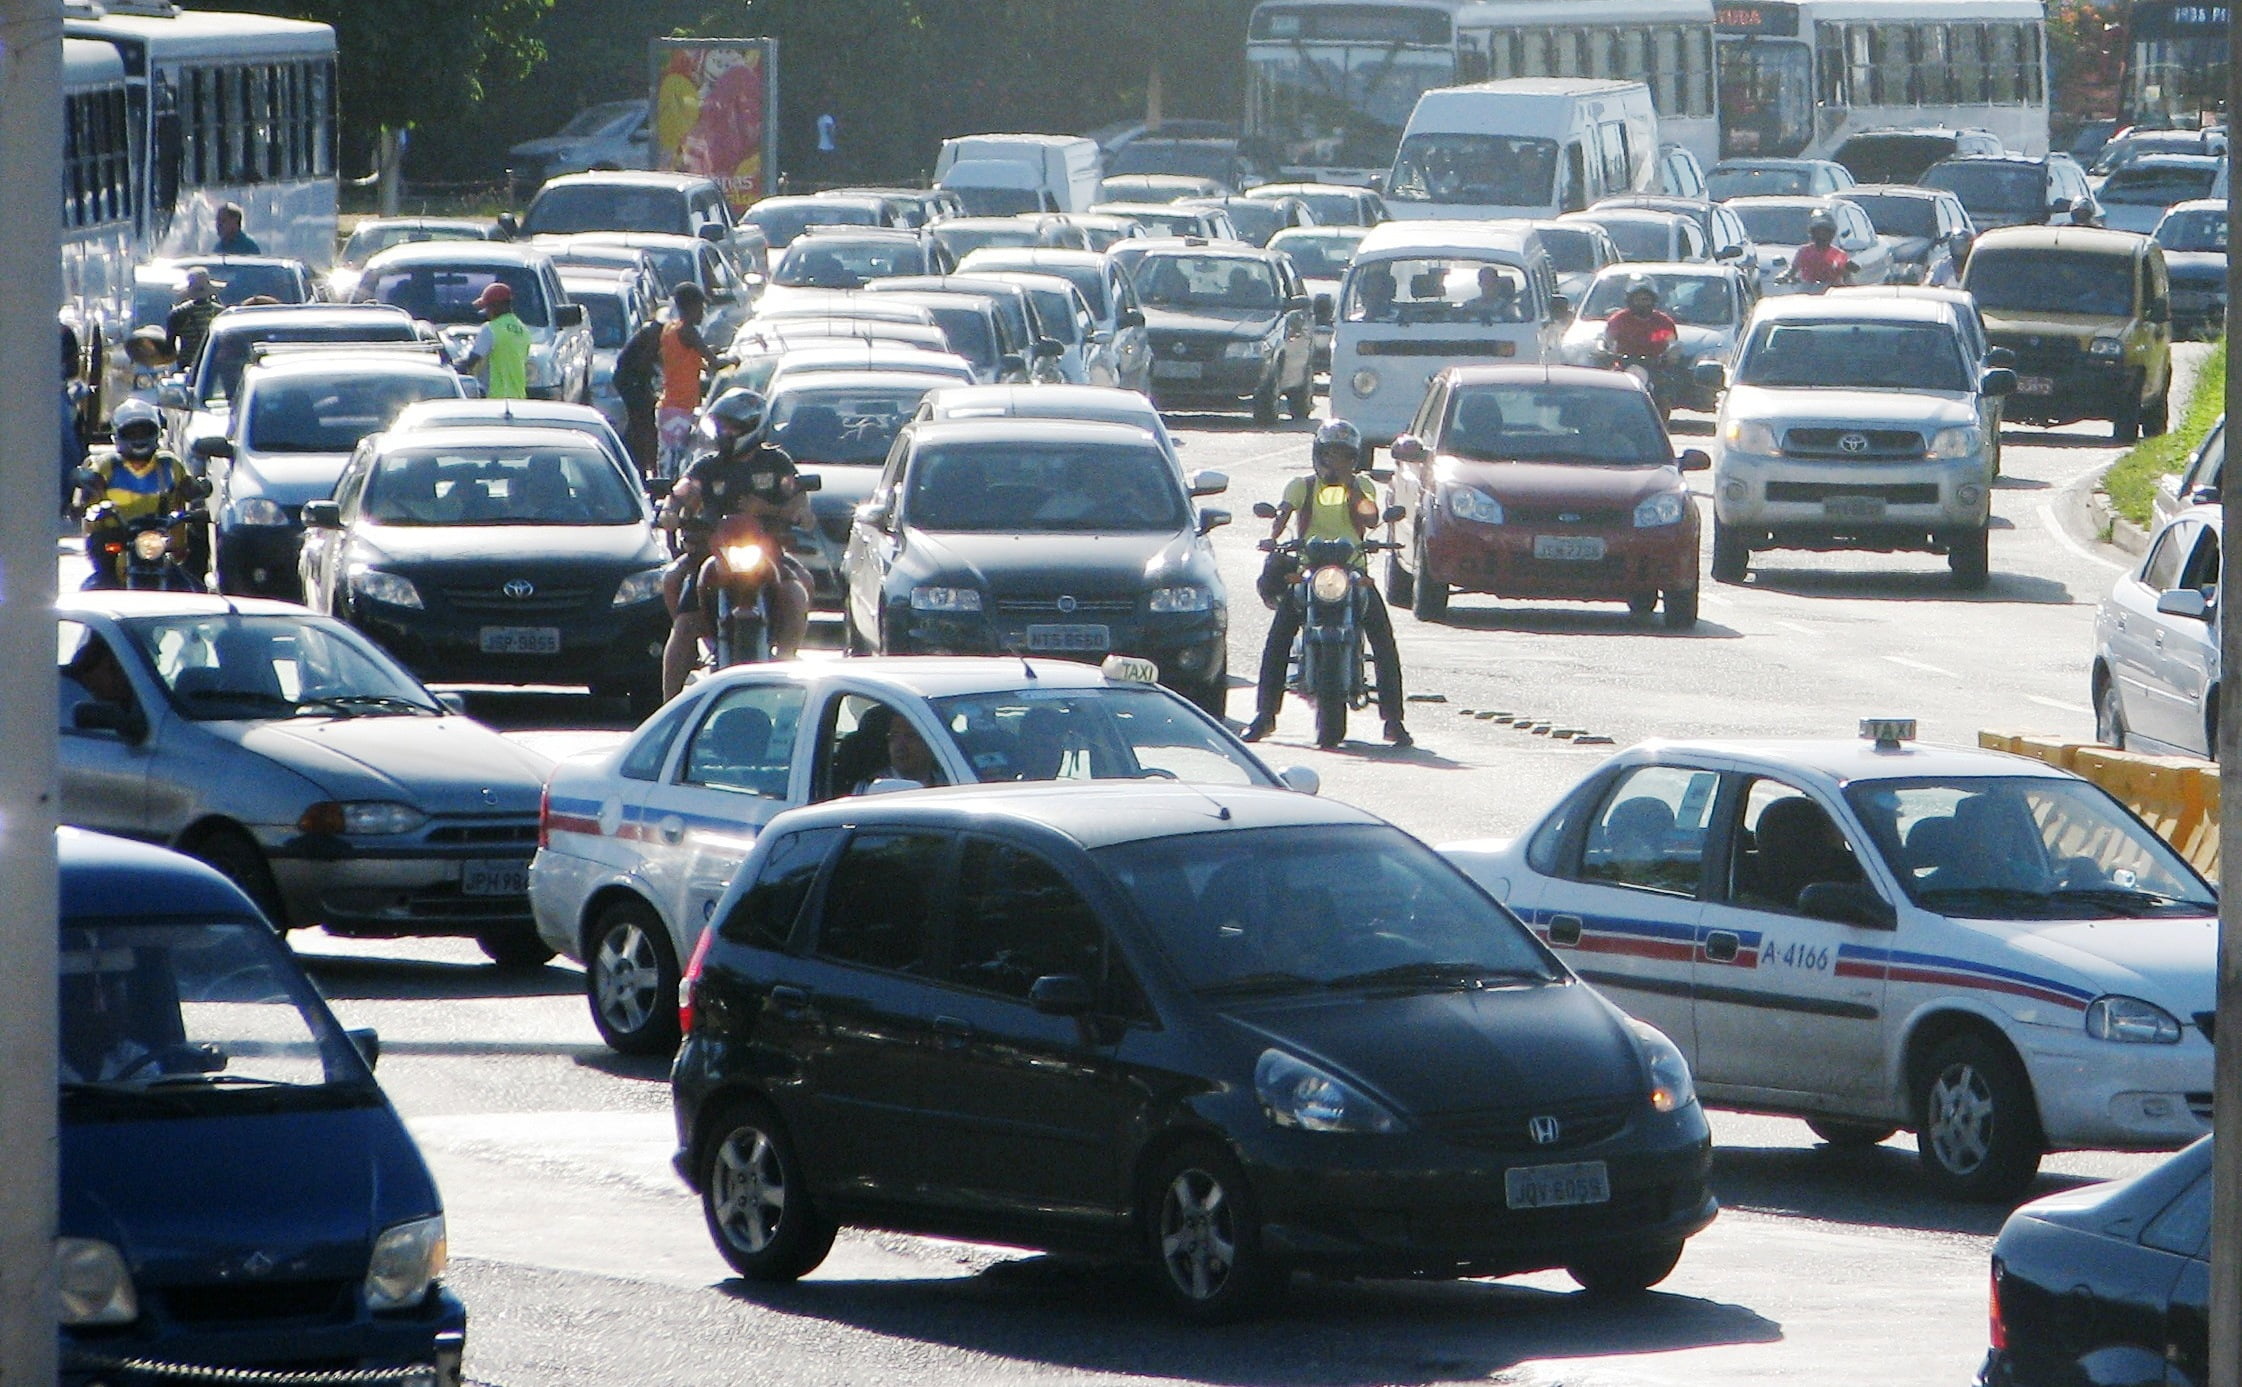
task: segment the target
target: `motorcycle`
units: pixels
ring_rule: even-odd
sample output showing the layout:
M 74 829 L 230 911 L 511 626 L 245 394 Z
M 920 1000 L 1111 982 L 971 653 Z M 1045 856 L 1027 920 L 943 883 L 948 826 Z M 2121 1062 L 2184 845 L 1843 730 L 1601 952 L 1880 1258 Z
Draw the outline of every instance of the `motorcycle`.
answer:
M 1352 565 L 1355 555 L 1398 549 L 1398 544 L 1366 538 L 1358 542 L 1324 538 L 1261 541 L 1262 550 L 1294 559 L 1298 566 L 1290 597 L 1303 614 L 1286 686 L 1314 704 L 1318 746 L 1333 747 L 1345 740 L 1349 711 L 1369 707 L 1375 692 L 1374 662 L 1361 627 L 1361 611 L 1371 592 L 1369 573 Z M 1390 525 L 1406 517 L 1404 508 L 1392 506 L 1383 513 L 1382 522 Z M 1257 518 L 1273 519 L 1278 511 L 1263 501 L 1252 508 Z
M 772 625 L 768 591 L 779 578 L 781 550 L 770 542 L 755 517 L 735 513 L 717 520 L 709 533 L 709 555 L 702 563 L 697 589 L 702 609 L 710 618 L 713 635 L 707 671 L 713 672 L 743 664 L 768 662 L 773 658 Z M 821 479 L 809 475 L 798 479 L 805 491 L 817 490 Z
M 85 590 L 109 590 L 199 592 L 206 590 L 185 564 L 187 546 L 181 531 L 211 523 L 207 508 L 195 503 L 210 493 L 206 479 L 191 478 L 184 488 L 191 504 L 176 510 L 121 520 L 114 504 L 106 500 L 96 501 L 84 511 L 86 553 L 91 570 L 82 585 Z M 81 471 L 76 479 L 82 491 L 100 487 L 100 478 L 89 471 Z
M 1686 367 L 1681 361 L 1676 341 L 1661 334 L 1656 340 L 1657 350 L 1651 353 L 1623 353 L 1614 349 L 1608 336 L 1599 348 L 1599 361 L 1604 368 L 1617 370 L 1632 377 L 1650 393 L 1663 421 L 1669 419 L 1673 410 L 1688 403 L 1692 393 L 1692 381 Z

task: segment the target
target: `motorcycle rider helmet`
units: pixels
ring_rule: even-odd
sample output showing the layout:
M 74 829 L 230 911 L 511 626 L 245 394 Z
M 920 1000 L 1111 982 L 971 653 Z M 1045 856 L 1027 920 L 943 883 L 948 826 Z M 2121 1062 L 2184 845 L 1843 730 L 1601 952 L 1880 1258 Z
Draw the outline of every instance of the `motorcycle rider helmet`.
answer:
M 143 400 L 131 399 L 118 406 L 112 417 L 112 430 L 118 453 L 131 461 L 144 461 L 154 456 L 159 446 L 161 434 L 161 416 L 154 406 Z
M 1660 294 L 1655 284 L 1646 278 L 1638 276 L 1628 280 L 1623 298 L 1629 307 L 1633 307 L 1638 296 L 1648 296 L 1651 307 L 1656 308 L 1660 300 Z
M 1334 417 L 1320 425 L 1312 440 L 1312 461 L 1320 467 L 1328 458 L 1334 461 L 1343 460 L 1350 470 L 1359 465 L 1363 450 L 1363 440 L 1359 429 L 1349 421 Z
M 1834 236 L 1836 229 L 1835 218 L 1826 211 L 1816 211 L 1810 215 L 1806 226 L 1810 237 L 1820 232 L 1826 231 Z
M 761 430 L 766 410 L 766 403 L 762 395 L 744 387 L 733 387 L 723 391 L 706 409 L 706 420 L 713 431 L 734 437 L 749 437 Z

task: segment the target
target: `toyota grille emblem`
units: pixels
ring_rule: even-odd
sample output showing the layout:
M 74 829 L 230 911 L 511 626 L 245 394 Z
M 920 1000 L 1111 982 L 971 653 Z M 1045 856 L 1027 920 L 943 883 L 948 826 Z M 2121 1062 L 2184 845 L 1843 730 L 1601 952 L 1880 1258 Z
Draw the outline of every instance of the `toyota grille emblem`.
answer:
M 251 1252 L 243 1263 L 243 1270 L 253 1277 L 262 1277 L 272 1272 L 277 1264 L 273 1257 L 261 1250 Z
M 1055 605 L 1057 610 L 1063 614 L 1070 614 L 1076 611 L 1079 602 L 1073 595 L 1063 595 L 1057 598 Z
M 1557 1116 L 1541 1115 L 1530 1118 L 1528 1125 L 1528 1134 L 1536 1145 L 1552 1145 L 1559 1141 L 1561 1134 L 1561 1125 Z
M 1870 441 L 1864 433 L 1855 431 L 1842 434 L 1837 441 L 1840 451 L 1850 454 L 1859 454 L 1867 452 L 1870 446 Z
M 1177 357 L 1184 357 L 1189 355 L 1190 349 L 1187 343 L 1180 341 L 1175 341 L 1171 347 L 1171 354 Z
M 1569 512 L 1561 512 L 1558 516 L 1558 520 L 1562 523 L 1580 523 L 1582 518 L 1579 513 Z
M 502 593 L 510 599 L 522 600 L 533 596 L 536 590 L 534 585 L 530 580 L 518 578 L 506 582 L 501 589 Z

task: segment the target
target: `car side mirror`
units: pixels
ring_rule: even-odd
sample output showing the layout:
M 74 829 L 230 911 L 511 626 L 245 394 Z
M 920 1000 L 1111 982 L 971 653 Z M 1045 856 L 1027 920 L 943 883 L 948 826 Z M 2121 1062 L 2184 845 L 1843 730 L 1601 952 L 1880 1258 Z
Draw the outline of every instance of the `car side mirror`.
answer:
M 1986 362 L 1988 366 L 2013 370 L 2017 362 L 2016 354 L 2011 348 L 1995 346 L 1989 348 L 1986 354 Z
M 1719 248 L 1714 252 L 1713 259 L 1717 261 L 1726 261 L 1742 258 L 1745 249 L 1739 244 L 1730 244 Z
M 2206 484 L 2192 489 L 2187 495 L 2186 499 L 2191 504 L 2217 504 L 2221 502 L 2221 492 L 2219 486 Z
M 1694 449 L 1686 449 L 1677 458 L 1678 468 L 1683 472 L 1698 472 L 1710 470 L 1712 464 L 1710 456 L 1704 450 Z
M 2153 301 L 2148 305 L 2145 316 L 2149 323 L 2159 325 L 2169 324 L 2171 317 L 2169 302 L 2160 299 Z
M 1036 340 L 1033 347 L 1033 356 L 1038 360 L 1054 360 L 1064 356 L 1064 345 L 1055 338 L 1043 337 Z
M 796 484 L 799 490 L 805 493 L 814 493 L 822 490 L 823 482 L 823 475 L 816 473 L 803 473 L 796 476 Z
M 572 328 L 582 326 L 586 320 L 586 310 L 582 304 L 572 304 L 556 305 L 554 314 L 556 325 L 563 328 Z
M 1145 327 L 1145 316 L 1140 310 L 1133 308 L 1121 310 L 1116 320 L 1118 328 L 1125 330 Z
M 1407 509 L 1397 504 L 1387 506 L 1381 514 L 1381 522 L 1389 525 L 1399 523 L 1407 517 Z
M 1202 537 L 1216 528 L 1232 523 L 1233 517 L 1229 510 L 1217 508 L 1202 508 L 1197 512 L 1196 533 Z
M 1570 299 L 1564 294 L 1551 295 L 1550 306 L 1550 317 L 1555 321 L 1568 321 L 1573 317 L 1574 311 Z
M 147 733 L 146 718 L 136 709 L 113 701 L 95 700 L 77 704 L 72 711 L 72 725 L 76 730 L 113 732 L 129 742 L 138 743 Z
M 853 514 L 856 521 L 882 531 L 890 529 L 892 522 L 892 514 L 889 506 L 886 502 L 873 501 L 859 505 Z
M 1262 519 L 1274 519 L 1278 512 L 1274 505 L 1264 500 L 1253 504 L 1250 512 L 1256 517 Z
M 1037 1012 L 1053 1016 L 1078 1017 L 1088 1015 L 1095 1007 L 1095 997 L 1088 982 L 1079 975 L 1059 974 L 1037 978 L 1031 986 L 1028 999 L 1030 1007 Z
M 193 441 L 189 451 L 196 457 L 206 459 L 216 458 L 231 459 L 235 456 L 235 449 L 231 441 L 222 436 L 207 436 Z
M 157 402 L 160 408 L 167 410 L 188 411 L 192 410 L 192 400 L 185 386 L 180 384 L 166 384 L 159 388 Z
M 2049 217 L 2072 214 L 2075 210 L 2075 204 L 2069 200 L 2057 199 L 2048 203 L 2046 211 Z
M 1330 326 L 1334 323 L 1335 307 L 1331 294 L 1317 294 L 1313 299 L 1315 320 L 1319 326 Z
M 380 1054 L 380 1040 L 378 1032 L 374 1027 L 349 1029 L 344 1033 L 370 1070 L 378 1065 Z
M 468 704 L 464 694 L 454 691 L 442 691 L 435 694 L 440 706 L 448 713 L 459 716 L 468 716 Z
M 1001 370 L 1007 373 L 1020 373 L 1026 370 L 1026 362 L 1023 356 L 1017 353 L 1006 353 L 1000 359 L 999 365 Z
M 302 523 L 307 530 L 335 530 L 341 528 L 339 505 L 336 501 L 329 499 L 306 502 L 301 509 Z
M 1320 794 L 1320 775 L 1308 766 L 1290 766 L 1278 772 L 1277 777 L 1281 784 L 1295 792 L 1311 796 Z
M 1213 470 L 1203 470 L 1192 475 L 1189 484 L 1190 494 L 1195 497 L 1221 494 L 1228 489 L 1229 479 L 1225 473 Z
M 1313 306 L 1312 301 L 1307 295 L 1295 295 L 1287 298 L 1284 302 L 1284 309 L 1288 312 L 1297 312 L 1310 311 Z
M 1423 464 L 1429 457 L 1429 451 L 1421 439 L 1411 434 L 1404 434 L 1397 438 L 1389 447 L 1390 456 L 1398 463 L 1414 466 Z
M 511 211 L 499 213 L 495 220 L 495 224 L 503 239 L 511 241 L 519 237 L 521 229 L 518 218 Z
M 2209 601 L 2201 590 L 2190 588 L 2179 588 L 2161 592 L 2157 599 L 2155 610 L 2161 614 L 2196 620 L 2207 620 L 2210 609 Z
M 2018 379 L 2016 372 L 2007 368 L 1997 367 L 1983 371 L 1981 379 L 1981 393 L 1994 397 L 2005 397 L 2014 393 L 2017 387 Z
M 719 244 L 727 238 L 727 228 L 719 222 L 705 222 L 700 225 L 695 233 L 700 240 Z
M 1850 882 L 1815 882 L 1801 890 L 1797 903 L 1800 911 L 1812 918 L 1876 929 L 1896 929 L 1896 913 L 1891 905 L 1866 884 Z
M 1726 381 L 1725 367 L 1719 362 L 1700 362 L 1691 368 L 1691 381 L 1700 388 L 1710 392 L 1717 393 L 1725 389 Z

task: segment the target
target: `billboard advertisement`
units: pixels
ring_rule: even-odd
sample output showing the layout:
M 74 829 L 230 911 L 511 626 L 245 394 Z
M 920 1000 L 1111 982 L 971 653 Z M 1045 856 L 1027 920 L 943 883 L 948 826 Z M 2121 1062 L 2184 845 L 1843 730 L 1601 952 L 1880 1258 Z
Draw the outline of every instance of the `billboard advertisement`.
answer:
M 777 41 L 766 38 L 655 39 L 651 45 L 652 168 L 706 175 L 724 188 L 736 213 L 775 190 L 777 155 Z

